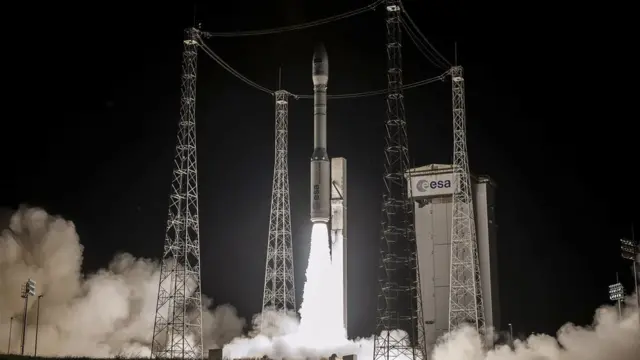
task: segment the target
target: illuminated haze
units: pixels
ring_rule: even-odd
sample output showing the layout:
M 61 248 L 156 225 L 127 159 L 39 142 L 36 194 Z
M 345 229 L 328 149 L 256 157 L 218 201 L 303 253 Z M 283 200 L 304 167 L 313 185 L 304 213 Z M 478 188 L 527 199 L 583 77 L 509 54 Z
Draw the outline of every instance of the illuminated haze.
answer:
M 272 359 L 294 359 L 328 357 L 333 354 L 341 355 L 356 354 L 359 359 L 373 359 L 373 338 L 348 341 L 342 328 L 340 318 L 331 315 L 342 312 L 341 304 L 332 300 L 339 298 L 340 292 L 330 280 L 336 276 L 330 262 L 326 225 L 315 224 L 312 231 L 311 244 L 302 304 L 300 310 L 301 319 L 299 324 L 292 314 L 284 315 L 272 312 L 268 314 L 269 323 L 273 325 L 268 332 L 255 331 L 250 336 L 237 338 L 223 348 L 224 358 L 258 358 L 266 355 Z M 608 306 L 598 309 L 592 327 L 580 327 L 568 324 L 560 329 L 556 338 L 543 334 L 533 335 L 525 340 L 516 340 L 513 349 L 506 345 L 499 346 L 488 352 L 483 349 L 482 339 L 474 329 L 466 326 L 442 337 L 429 359 L 440 360 L 637 360 L 640 353 L 640 324 L 634 298 L 629 300 L 622 318 L 618 317 L 617 308 Z M 254 329 L 260 329 L 261 315 L 254 316 Z M 400 331 L 391 331 L 390 336 L 400 339 L 402 335 Z M 411 360 L 405 357 L 391 354 L 390 358 L 401 360 Z
M 312 230 L 309 257 L 306 273 L 306 280 L 303 292 L 303 299 L 300 309 L 300 323 L 292 314 L 282 315 L 273 312 L 269 313 L 270 324 L 281 324 L 286 326 L 286 331 L 271 331 L 271 334 L 256 334 L 251 337 L 245 337 L 237 339 L 224 347 L 223 356 L 230 358 L 262 357 L 264 354 L 273 359 L 284 358 L 311 358 L 336 354 L 353 354 L 359 350 L 360 345 L 347 340 L 341 317 L 342 309 L 342 296 L 335 280 L 338 276 L 336 267 L 332 266 L 330 254 L 328 230 L 326 224 L 314 224 Z M 254 329 L 260 329 L 261 316 L 255 316 L 254 321 Z
M 36 280 L 38 293 L 46 292 L 41 304 L 38 354 L 43 356 L 66 355 L 99 357 L 148 355 L 152 333 L 158 282 L 158 265 L 154 262 L 124 254 L 116 256 L 107 268 L 83 277 L 81 273 L 82 249 L 73 223 L 48 214 L 44 210 L 23 208 L 16 212 L 7 223 L 0 222 L 0 307 L 0 352 L 6 351 L 10 316 L 20 317 L 24 303 L 19 296 L 21 284 L 29 278 Z M 326 283 L 319 269 L 327 269 L 328 245 L 327 228 L 313 229 L 307 279 L 301 312 L 303 316 L 301 325 L 294 314 L 271 313 L 254 316 L 253 329 L 259 329 L 263 318 L 270 324 L 245 336 L 240 336 L 245 321 L 237 317 L 234 307 L 225 304 L 203 314 L 205 349 L 219 347 L 225 344 L 224 355 L 235 358 L 267 355 L 273 359 L 326 357 L 334 353 L 338 355 L 357 354 L 360 359 L 372 359 L 373 343 L 371 339 L 346 340 L 341 329 L 335 330 L 339 335 L 325 333 L 339 326 L 331 320 L 332 307 L 337 314 L 342 309 L 328 300 L 336 289 Z M 593 327 L 579 327 L 569 324 L 560 329 L 556 338 L 546 335 L 532 335 L 527 340 L 515 342 L 515 351 L 504 345 L 489 352 L 483 352 L 479 335 L 472 328 L 463 328 L 442 338 L 429 360 L 637 360 L 640 353 L 640 323 L 634 299 L 628 299 L 623 317 L 619 320 L 616 307 L 607 306 L 596 310 Z M 29 302 L 26 353 L 33 353 L 35 304 L 33 300 Z M 20 342 L 20 320 L 13 322 L 12 351 L 18 353 Z M 323 332 L 304 329 L 315 321 L 325 328 Z M 314 318 L 312 310 L 325 315 L 322 319 Z M 205 308 L 212 303 L 208 299 Z
M 74 224 L 59 217 L 49 215 L 44 210 L 35 208 L 21 208 L 8 221 L 0 222 L 0 290 L 0 351 L 5 352 L 8 341 L 10 317 L 14 317 L 11 341 L 12 353 L 19 353 L 24 302 L 20 296 L 21 286 L 30 278 L 36 281 L 37 294 L 45 293 L 41 301 L 38 346 L 38 355 L 47 356 L 63 355 L 101 357 L 118 356 L 149 356 L 158 288 L 159 268 L 157 263 L 146 259 L 137 259 L 129 254 L 120 254 L 113 259 L 107 268 L 83 277 L 81 270 L 83 248 L 80 243 Z M 243 332 L 244 320 L 238 317 L 235 309 L 228 305 L 224 305 L 203 313 L 203 334 L 206 348 L 220 347 Z M 35 334 L 36 298 L 32 297 L 29 302 L 26 353 L 33 353 Z M 211 304 L 211 300 L 205 299 L 205 307 Z
M 298 335 L 304 343 L 309 345 L 314 344 L 320 347 L 326 348 L 344 343 L 346 335 L 342 322 L 341 314 L 343 310 L 341 303 L 342 299 L 338 286 L 336 271 L 331 262 L 327 224 L 314 224 L 312 230 L 309 258 L 303 295 L 303 299 L 300 309 L 301 320 Z

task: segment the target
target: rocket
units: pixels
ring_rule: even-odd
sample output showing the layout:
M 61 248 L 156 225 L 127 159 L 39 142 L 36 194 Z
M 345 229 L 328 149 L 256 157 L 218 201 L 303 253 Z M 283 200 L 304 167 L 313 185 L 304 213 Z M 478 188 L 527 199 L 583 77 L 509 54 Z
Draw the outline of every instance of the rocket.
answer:
M 311 168 L 311 206 L 310 219 L 312 223 L 328 223 L 331 215 L 330 196 L 330 161 L 327 151 L 327 135 L 326 120 L 327 98 L 327 88 L 329 71 L 328 58 L 326 51 L 323 45 L 318 45 L 314 52 L 312 63 L 312 77 L 314 89 L 314 148 L 310 163 Z

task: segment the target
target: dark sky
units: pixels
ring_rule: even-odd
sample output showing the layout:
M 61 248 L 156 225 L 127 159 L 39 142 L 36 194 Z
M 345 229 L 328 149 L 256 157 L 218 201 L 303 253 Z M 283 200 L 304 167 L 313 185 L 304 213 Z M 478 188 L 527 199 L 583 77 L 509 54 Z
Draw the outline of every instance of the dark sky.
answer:
M 632 65 L 617 59 L 623 51 L 622 21 L 603 9 L 582 9 L 581 13 L 543 4 L 491 5 L 484 1 L 471 6 L 458 1 L 405 1 L 409 12 L 439 51 L 452 59 L 454 41 L 458 42 L 459 62 L 466 70 L 469 154 L 472 172 L 491 175 L 499 185 L 497 214 L 499 225 L 499 259 L 503 326 L 512 321 L 516 332 L 553 331 L 566 321 L 588 323 L 596 307 L 607 301 L 607 285 L 615 281 L 615 271 L 624 272 L 622 279 L 630 286 L 625 264 L 618 260 L 617 239 L 627 233 L 640 201 L 635 185 L 637 131 L 624 100 L 624 78 L 634 73 Z M 105 266 L 117 251 L 126 251 L 138 256 L 157 257 L 161 254 L 179 108 L 182 29 L 191 25 L 192 5 L 178 2 L 147 6 L 92 3 L 83 9 L 70 5 L 39 5 L 22 28 L 12 29 L 12 50 L 5 47 L 5 59 L 18 64 L 6 68 L 8 99 L 4 116 L 2 150 L 4 157 L 0 205 L 14 207 L 27 202 L 74 221 L 85 247 L 85 270 L 90 271 Z M 273 98 L 242 83 L 200 53 L 197 106 L 203 289 L 219 303 L 232 303 L 245 317 L 260 310 L 272 178 L 274 109 Z M 331 65 L 329 93 L 338 94 L 386 88 L 384 10 L 379 10 L 313 29 L 269 36 L 208 40 L 208 46 L 240 72 L 263 86 L 276 88 L 278 68 L 282 64 L 284 88 L 295 93 L 311 93 L 311 58 L 315 42 L 325 42 Z M 374 329 L 377 252 L 382 184 L 384 96 L 329 102 L 329 154 L 349 159 L 350 335 L 367 335 Z M 370 0 L 312 1 L 283 0 L 255 2 L 206 2 L 197 7 L 205 31 L 227 31 L 266 28 L 306 22 L 363 6 Z M 406 91 L 406 104 L 412 155 L 416 165 L 450 162 L 452 151 L 450 81 Z M 290 101 L 290 170 L 296 283 L 300 302 L 308 251 L 308 163 L 312 148 L 312 103 L 308 100 Z M 405 43 L 405 84 L 440 74 L 406 38 Z

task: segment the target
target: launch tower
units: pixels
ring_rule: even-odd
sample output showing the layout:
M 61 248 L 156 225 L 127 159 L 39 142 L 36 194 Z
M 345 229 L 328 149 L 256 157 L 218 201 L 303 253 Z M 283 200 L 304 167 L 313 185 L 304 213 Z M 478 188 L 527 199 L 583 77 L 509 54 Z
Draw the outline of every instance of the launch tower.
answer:
M 202 337 L 201 278 L 198 206 L 197 158 L 196 145 L 196 83 L 199 30 L 195 28 L 185 30 L 183 58 L 180 119 L 177 140 L 166 232 L 164 245 L 152 342 L 152 358 L 196 358 L 201 359 L 203 355 Z
M 461 66 L 455 66 L 451 68 L 452 88 L 453 128 L 454 141 L 453 156 L 453 182 L 456 186 L 453 196 L 451 239 L 450 269 L 449 324 L 450 331 L 465 323 L 469 323 L 481 333 L 485 333 L 485 316 L 480 274 L 480 267 L 476 234 L 476 229 L 466 141 L 466 120 L 463 70 Z
M 289 93 L 283 90 L 275 91 L 275 152 L 271 207 L 270 216 L 267 253 L 262 310 L 264 315 L 265 310 L 288 311 L 296 311 L 291 225 L 289 184 L 288 167 L 288 103 Z
M 374 360 L 417 359 L 426 359 L 424 332 L 422 317 L 414 223 L 413 206 L 407 191 L 407 183 L 404 178 L 405 174 L 409 169 L 409 157 L 408 142 L 402 86 L 403 82 L 402 67 L 401 24 L 402 2 L 398 0 L 385 0 L 386 13 L 388 69 L 387 118 L 385 125 L 385 167 L 383 179 L 385 186 L 382 202 L 381 267 L 380 281 L 381 291 L 378 301 L 378 310 L 376 322 L 376 335 L 374 339 Z M 407 335 L 402 337 L 393 336 L 388 332 L 396 329 L 407 331 Z

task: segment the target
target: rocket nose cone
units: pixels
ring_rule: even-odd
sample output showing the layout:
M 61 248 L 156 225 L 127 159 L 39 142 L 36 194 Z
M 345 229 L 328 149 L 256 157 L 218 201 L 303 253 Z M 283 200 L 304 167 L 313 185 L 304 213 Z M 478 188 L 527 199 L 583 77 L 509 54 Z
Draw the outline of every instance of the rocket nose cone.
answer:
M 326 50 L 323 44 L 324 43 L 320 43 L 315 46 L 313 58 L 315 63 L 316 62 L 325 61 L 327 60 L 327 55 Z
M 320 44 L 316 45 L 313 57 L 312 66 L 312 77 L 314 85 L 323 84 L 327 84 L 329 72 L 329 66 L 328 57 L 324 46 L 321 42 Z

